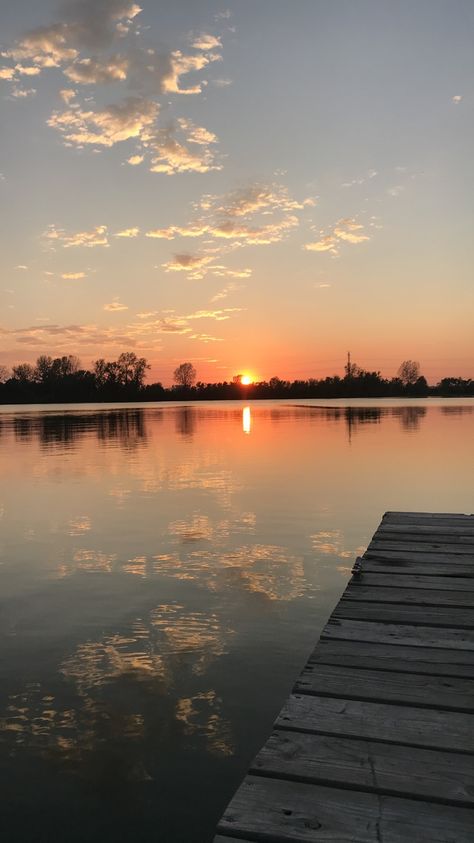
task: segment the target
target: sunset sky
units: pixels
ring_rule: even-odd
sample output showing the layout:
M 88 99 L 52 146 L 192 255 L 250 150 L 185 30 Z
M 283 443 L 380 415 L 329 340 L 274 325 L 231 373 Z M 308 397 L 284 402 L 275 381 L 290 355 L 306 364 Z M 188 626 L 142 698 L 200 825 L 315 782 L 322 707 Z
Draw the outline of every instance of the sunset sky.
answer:
M 474 5 L 471 0 L 235 0 L 226 4 L 212 0 L 139 0 L 75 0 L 68 2 L 18 0 L 0 5 L 1 196 L 3 210 L 0 299 L 0 363 L 10 366 L 46 354 L 77 354 L 86 368 L 98 357 L 112 358 L 129 349 L 152 362 L 151 379 L 169 384 L 176 365 L 192 360 L 202 381 L 221 381 L 243 371 L 263 380 L 275 375 L 291 379 L 342 373 L 347 350 L 358 365 L 393 376 L 403 358 L 416 359 L 430 383 L 446 375 L 473 376 L 473 201 Z

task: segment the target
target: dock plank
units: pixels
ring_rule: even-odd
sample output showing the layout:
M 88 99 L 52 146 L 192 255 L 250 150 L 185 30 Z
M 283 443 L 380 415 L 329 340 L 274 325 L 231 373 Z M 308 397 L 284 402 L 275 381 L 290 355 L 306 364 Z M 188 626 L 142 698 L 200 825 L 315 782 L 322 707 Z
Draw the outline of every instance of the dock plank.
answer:
M 462 649 L 474 651 L 474 630 L 454 629 L 443 627 L 430 627 L 383 623 L 362 620 L 340 619 L 332 618 L 324 628 L 321 634 L 321 638 L 376 642 L 388 644 L 400 644 L 420 648 L 440 648 L 457 650 Z
M 446 843 L 451 840 L 457 843 L 472 843 L 473 813 L 470 809 L 440 805 L 388 796 L 253 776 L 247 776 L 228 807 L 218 826 L 220 833 L 228 832 L 234 837 L 251 836 L 260 841 L 307 843 L 354 841 L 358 843 L 419 843 Z
M 474 562 L 474 550 L 472 546 L 453 543 L 421 541 L 417 542 L 408 540 L 403 542 L 402 537 L 398 537 L 397 540 L 373 539 L 369 545 L 368 549 L 371 553 L 380 550 L 392 550 L 400 552 L 423 553 L 437 553 L 466 556 Z
M 343 618 L 348 619 L 373 621 L 381 623 L 390 623 L 455 628 L 474 630 L 474 608 L 444 607 L 440 606 L 436 607 L 380 602 L 376 603 L 350 600 L 343 597 L 334 611 L 332 617 L 336 619 Z
M 364 564 L 364 571 L 349 583 L 345 592 L 346 596 L 353 585 L 362 586 L 377 586 L 385 588 L 397 588 L 401 594 L 402 589 L 409 596 L 413 590 L 437 590 L 442 592 L 462 590 L 463 595 L 467 591 L 474 592 L 474 578 L 466 577 L 462 578 L 440 577 L 424 575 L 414 575 L 405 573 L 402 577 L 385 572 L 381 573 L 373 573 L 367 572 L 367 564 Z
M 456 526 L 436 523 L 431 525 L 426 524 L 408 523 L 399 523 L 387 522 L 380 525 L 375 534 L 375 535 L 386 534 L 405 535 L 405 534 L 425 536 L 426 535 L 434 536 L 445 535 L 450 539 L 459 537 L 470 538 L 474 541 L 474 524 L 471 526 Z
M 309 658 L 308 665 L 315 663 L 337 665 L 342 667 L 363 668 L 374 670 L 424 674 L 439 676 L 454 676 L 474 679 L 474 653 L 467 650 L 456 650 L 429 648 L 420 649 L 408 646 L 346 640 L 326 640 L 319 641 Z M 411 677 L 407 677 L 407 681 L 411 681 Z
M 358 578 L 349 584 L 344 594 L 344 601 L 372 602 L 377 603 L 389 603 L 435 607 L 446 607 L 469 608 L 474 609 L 474 590 L 460 591 L 435 589 L 416 587 L 411 590 L 406 587 L 399 587 L 393 586 L 387 587 L 372 585 L 363 585 Z
M 474 719 L 472 715 L 457 712 L 432 710 L 428 708 L 352 700 L 341 698 L 320 697 L 303 694 L 291 694 L 274 723 L 275 728 L 367 739 L 463 753 L 474 754 Z
M 440 802 L 474 806 L 474 767 L 471 756 L 447 752 L 339 737 L 275 730 L 249 768 L 252 773 L 315 783 L 327 783 L 336 787 L 341 785 L 393 795 L 430 799 Z
M 418 676 L 414 675 L 407 681 L 406 673 L 393 671 L 382 672 L 365 668 L 357 668 L 309 663 L 304 668 L 294 687 L 294 692 L 325 696 L 413 705 L 440 709 L 455 710 L 474 713 L 474 679 L 422 675 Z

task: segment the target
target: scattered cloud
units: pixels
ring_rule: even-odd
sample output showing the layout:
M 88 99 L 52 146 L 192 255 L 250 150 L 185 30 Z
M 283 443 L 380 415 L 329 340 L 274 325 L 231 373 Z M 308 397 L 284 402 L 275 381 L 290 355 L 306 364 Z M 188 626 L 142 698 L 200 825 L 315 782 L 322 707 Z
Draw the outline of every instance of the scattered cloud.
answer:
M 144 161 L 144 156 L 142 155 L 136 154 L 131 156 L 127 159 L 127 163 L 133 166 L 136 166 L 140 164 Z
M 166 126 L 159 124 L 160 96 L 201 94 L 209 81 L 201 77 L 204 70 L 222 59 L 222 42 L 219 35 L 202 32 L 189 36 L 189 48 L 158 52 L 136 38 L 126 38 L 142 8 L 129 0 L 71 0 L 63 5 L 61 18 L 46 26 L 39 27 L 27 33 L 1 55 L 12 63 L 0 68 L 0 79 L 14 84 L 23 76 L 36 76 L 48 68 L 59 70 L 67 80 L 81 87 L 115 85 L 114 91 L 127 90 L 127 96 L 97 107 L 93 98 L 78 99 L 77 91 L 69 87 L 60 88 L 59 94 L 67 108 L 53 111 L 47 122 L 49 127 L 59 132 L 66 146 L 96 150 L 112 147 L 119 142 L 134 141 L 137 146 L 125 160 L 134 167 L 149 158 L 149 171 L 168 175 L 192 172 L 204 173 L 221 168 L 211 147 L 218 142 L 214 133 L 183 118 L 177 118 Z M 33 95 L 36 90 L 14 87 L 11 92 L 12 97 L 22 98 Z M 108 52 L 113 45 L 120 46 L 120 51 Z M 140 26 L 134 28 L 134 36 L 140 36 Z
M 305 244 L 304 248 L 308 251 L 327 252 L 335 256 L 339 255 L 341 242 L 353 244 L 359 244 L 371 239 L 364 231 L 364 226 L 353 218 L 341 218 L 329 233 L 320 232 L 320 239 L 316 242 Z
M 219 78 L 221 79 L 213 79 L 211 84 L 216 87 L 219 88 L 224 88 L 228 87 L 233 84 L 233 83 L 231 79 L 223 78 Z
M 145 233 L 147 237 L 172 240 L 177 237 L 196 238 L 206 235 L 211 241 L 234 241 L 234 244 L 253 245 L 266 245 L 281 241 L 288 232 L 299 225 L 297 213 L 305 208 L 314 206 L 315 200 L 311 198 L 298 202 L 290 197 L 286 188 L 280 185 L 268 185 L 254 184 L 223 196 L 211 196 L 206 194 L 196 206 L 197 216 L 188 224 L 183 226 L 171 225 L 166 228 L 153 229 Z
M 243 289 L 243 285 L 231 282 L 216 293 L 210 300 L 211 303 L 214 303 L 223 300 L 233 293 Z
M 65 62 L 73 61 L 77 58 L 80 48 L 97 49 L 106 47 L 119 35 L 124 34 L 121 25 L 128 26 L 141 11 L 138 4 L 124 0 L 107 0 L 101 3 L 94 0 L 74 0 L 65 10 L 65 19 L 46 26 L 42 26 L 32 30 L 17 41 L 14 47 L 4 52 L 3 55 L 16 61 L 29 60 L 37 67 L 42 68 L 58 67 Z
M 113 236 L 123 238 L 135 238 L 140 234 L 140 230 L 137 226 L 132 228 L 125 229 L 118 232 Z
M 67 280 L 78 280 L 87 277 L 85 272 L 80 271 L 82 272 L 71 272 L 63 273 L 61 274 L 61 278 Z
M 104 305 L 103 310 L 111 312 L 118 312 L 128 310 L 128 306 L 122 303 L 118 299 L 114 299 L 113 301 Z
M 92 84 L 103 84 L 125 80 L 127 77 L 129 62 L 125 56 L 114 55 L 103 61 L 97 58 L 88 58 L 78 59 L 71 65 L 67 67 L 63 71 L 67 78 L 76 83 L 89 85 Z
M 452 98 L 452 102 L 455 104 L 459 104 L 462 101 L 463 97 L 462 95 L 454 95 Z
M 166 272 L 174 272 L 183 271 L 189 274 L 189 277 L 195 280 L 199 280 L 203 278 L 205 274 L 205 267 L 212 261 L 212 257 L 203 255 L 194 255 L 187 253 L 179 253 L 174 255 L 172 259 L 162 265 Z
M 65 248 L 82 246 L 90 248 L 97 246 L 109 247 L 107 230 L 107 226 L 103 225 L 99 225 L 89 231 L 79 231 L 68 235 L 63 229 L 58 228 L 53 224 L 44 232 L 43 237 L 53 249 L 55 241 Z
M 396 198 L 401 195 L 404 191 L 405 190 L 405 186 L 400 184 L 401 185 L 395 185 L 387 189 L 387 193 L 391 196 L 395 198 Z
M 15 270 L 28 270 L 28 266 L 23 264 L 19 264 L 14 267 Z
M 37 89 L 33 88 L 26 89 L 24 88 L 13 88 L 10 93 L 11 96 L 15 98 L 25 98 L 33 96 L 37 93 Z
M 373 179 L 378 175 L 378 171 L 374 169 L 371 169 L 362 175 L 352 179 L 352 180 L 342 183 L 341 187 L 345 188 L 349 188 L 355 186 L 359 186 Z
M 110 105 L 101 110 L 94 111 L 77 108 L 72 108 L 62 112 L 54 112 L 47 122 L 49 126 L 59 131 L 67 143 L 80 147 L 88 145 L 111 147 L 117 143 L 132 139 L 145 137 L 147 132 L 155 121 L 159 110 L 158 104 L 152 101 L 138 97 L 129 97 L 116 104 Z
M 163 173 L 169 175 L 188 172 L 206 173 L 212 170 L 222 170 L 222 165 L 216 161 L 215 155 L 211 148 L 211 144 L 216 144 L 218 139 L 215 135 L 204 128 L 194 124 L 191 120 L 180 118 L 172 123 L 166 128 L 159 129 L 145 141 L 144 145 L 151 153 L 150 171 L 156 173 Z
M 74 99 L 76 95 L 76 91 L 73 89 L 62 89 L 58 92 L 62 100 L 68 105 Z
M 220 38 L 210 34 L 204 33 L 199 34 L 201 35 L 196 36 L 191 45 L 195 49 L 206 51 L 218 49 L 222 48 L 222 43 Z

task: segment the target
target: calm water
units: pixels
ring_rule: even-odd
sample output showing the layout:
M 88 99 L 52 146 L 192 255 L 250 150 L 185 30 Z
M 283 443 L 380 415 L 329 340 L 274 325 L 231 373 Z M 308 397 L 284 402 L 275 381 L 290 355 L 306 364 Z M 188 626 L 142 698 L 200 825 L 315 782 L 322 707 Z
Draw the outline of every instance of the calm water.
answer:
M 266 739 L 275 716 L 348 579 L 354 555 L 365 548 L 385 509 L 471 511 L 474 401 L 351 404 L 262 402 L 246 408 L 235 403 L 135 406 L 4 407 L 1 413 L 0 448 L 2 474 L 0 570 L 1 628 L 0 764 L 3 840 L 12 841 L 207 843 L 215 824 L 255 752 Z

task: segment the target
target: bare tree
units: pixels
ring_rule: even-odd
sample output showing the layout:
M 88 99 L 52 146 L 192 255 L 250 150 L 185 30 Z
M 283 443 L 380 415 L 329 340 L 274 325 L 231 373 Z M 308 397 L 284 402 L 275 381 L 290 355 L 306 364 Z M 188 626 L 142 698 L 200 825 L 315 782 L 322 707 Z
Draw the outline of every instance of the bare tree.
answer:
M 7 367 L 3 365 L 0 365 L 0 383 L 5 383 L 10 377 L 10 373 Z
M 17 365 L 12 368 L 12 373 L 14 378 L 20 381 L 25 382 L 34 382 L 36 374 L 35 369 L 31 364 L 27 363 L 23 363 Z
M 401 363 L 397 372 L 397 376 L 405 386 L 410 385 L 414 385 L 420 377 L 420 365 L 418 361 L 406 360 Z
M 186 362 L 181 364 L 174 370 L 173 377 L 176 384 L 181 387 L 186 388 L 190 388 L 196 382 L 197 373 L 195 368 L 192 363 Z

